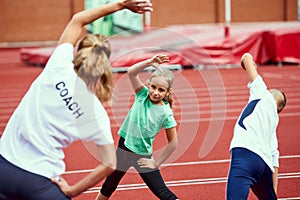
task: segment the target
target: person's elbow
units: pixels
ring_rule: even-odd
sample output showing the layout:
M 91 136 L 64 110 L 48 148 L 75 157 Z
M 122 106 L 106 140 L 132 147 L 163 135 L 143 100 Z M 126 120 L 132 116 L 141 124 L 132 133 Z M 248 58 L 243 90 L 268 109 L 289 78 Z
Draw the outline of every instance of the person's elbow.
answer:
M 179 144 L 178 145 L 178 141 L 179 140 L 175 139 L 174 146 L 175 150 L 177 148 Z
M 70 24 L 75 25 L 79 27 L 82 27 L 88 24 L 88 20 L 87 22 L 84 16 L 81 12 L 77 12 L 79 13 L 74 14 L 71 19 L 70 22 Z
M 116 169 L 117 165 L 117 161 L 116 156 L 111 156 L 110 159 L 109 159 L 102 163 L 106 168 L 107 166 L 107 170 L 112 172 L 113 171 Z
M 112 171 L 116 169 L 117 161 L 115 150 L 115 146 L 113 144 L 109 144 L 107 145 L 99 145 L 98 148 L 100 158 L 102 165 L 106 167 L 108 171 L 110 168 Z
M 112 171 L 116 170 L 117 166 L 117 160 L 115 159 L 114 161 L 110 163 L 109 167 Z
M 136 77 L 138 73 L 137 74 L 136 69 L 135 71 L 133 67 L 129 67 L 126 72 L 130 79 L 131 78 Z
M 175 138 L 173 138 L 171 142 L 169 144 L 174 151 L 178 146 L 179 144 L 178 145 L 178 140 L 176 136 Z
M 103 175 L 108 176 L 113 173 L 116 169 L 117 165 L 116 166 L 116 162 L 107 162 L 103 163 L 103 161 L 101 165 L 103 170 L 102 173 L 103 171 Z

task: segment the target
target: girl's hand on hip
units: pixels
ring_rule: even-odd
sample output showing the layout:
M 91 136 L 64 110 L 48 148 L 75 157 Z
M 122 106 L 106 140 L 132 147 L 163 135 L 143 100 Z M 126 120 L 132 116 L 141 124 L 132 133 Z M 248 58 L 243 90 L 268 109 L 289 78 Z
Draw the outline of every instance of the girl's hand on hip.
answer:
M 152 159 L 142 158 L 137 161 L 138 165 L 142 168 L 149 168 L 153 169 L 157 168 L 157 167 L 154 160 Z

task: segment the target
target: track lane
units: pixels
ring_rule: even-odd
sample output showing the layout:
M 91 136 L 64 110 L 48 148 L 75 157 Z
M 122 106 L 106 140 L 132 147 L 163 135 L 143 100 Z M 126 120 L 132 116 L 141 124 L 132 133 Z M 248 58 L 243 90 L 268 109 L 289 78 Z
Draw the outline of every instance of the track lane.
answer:
M 202 75 L 211 73 L 201 72 L 191 69 L 174 72 L 176 80 L 187 81 L 184 86 L 175 81 L 175 97 L 176 103 L 175 114 L 179 121 L 179 125 L 197 126 L 197 134 L 188 147 L 179 158 L 168 166 L 162 168 L 162 173 L 171 189 L 183 199 L 224 199 L 229 155 L 228 150 L 234 124 L 236 119 L 247 100 L 248 95 L 246 86 L 247 78 L 241 69 L 222 69 L 217 72 L 222 75 L 223 87 L 219 85 L 208 88 L 205 79 L 210 78 Z M 300 127 L 299 121 L 300 117 L 300 71 L 298 66 L 268 66 L 259 68 L 268 86 L 281 88 L 286 94 L 288 99 L 287 107 L 280 115 L 280 123 L 278 130 L 279 147 L 281 154 L 280 165 L 279 198 L 291 198 L 300 196 L 298 188 L 300 184 L 299 171 L 300 162 L 298 157 L 300 153 L 298 131 Z M 5 60 L 0 51 L 0 136 L 11 114 L 36 76 L 41 72 L 42 68 L 22 65 L 15 57 L 17 52 L 5 54 Z M 87 172 L 69 173 L 75 170 L 89 170 L 99 163 L 81 142 L 76 142 L 65 150 L 66 154 L 67 171 L 65 175 L 71 184 Z M 141 199 L 135 196 L 141 196 L 145 199 L 155 199 L 147 188 L 138 188 L 138 186 L 143 187 L 143 183 L 136 173 L 128 173 L 121 182 L 122 189 L 115 192 L 113 199 Z M 129 84 L 119 84 L 117 89 L 119 93 L 118 101 L 123 102 L 122 106 L 108 107 L 108 112 L 111 116 L 114 138 L 117 139 L 116 132 L 126 113 L 131 101 L 128 93 L 130 89 Z M 199 151 L 209 124 L 212 120 L 224 122 L 221 135 L 214 147 L 204 158 L 199 159 Z M 95 188 L 74 199 L 95 199 L 97 188 L 102 184 L 98 184 Z M 160 149 L 165 145 L 164 135 L 160 134 L 155 143 L 155 148 Z M 115 74 L 115 79 L 126 83 L 126 77 L 122 74 Z M 178 134 L 188 135 L 189 130 L 185 129 Z M 224 92 L 226 94 L 225 103 L 223 96 Z M 249 199 L 254 199 L 251 193 Z M 124 102 L 127 107 L 123 108 Z M 134 184 L 132 187 L 127 184 Z M 196 110 L 194 103 L 196 102 Z

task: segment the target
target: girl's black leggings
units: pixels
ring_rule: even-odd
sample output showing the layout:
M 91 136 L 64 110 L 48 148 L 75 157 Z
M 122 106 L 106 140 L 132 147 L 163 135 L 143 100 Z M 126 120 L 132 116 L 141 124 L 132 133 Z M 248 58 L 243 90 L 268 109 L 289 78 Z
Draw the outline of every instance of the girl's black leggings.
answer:
M 134 153 L 125 146 L 124 144 L 125 140 L 121 136 L 118 144 L 118 148 L 116 152 L 117 156 L 117 168 L 111 175 L 107 177 L 101 189 L 101 194 L 107 197 L 110 197 L 117 187 L 120 181 L 130 167 L 133 166 L 138 172 L 143 180 L 149 188 L 159 199 L 166 200 L 173 200 L 178 199 L 176 195 L 169 190 L 165 184 L 163 179 L 158 169 L 142 168 L 138 165 L 137 161 L 141 158 L 151 158 L 151 155 L 147 156 L 139 155 Z

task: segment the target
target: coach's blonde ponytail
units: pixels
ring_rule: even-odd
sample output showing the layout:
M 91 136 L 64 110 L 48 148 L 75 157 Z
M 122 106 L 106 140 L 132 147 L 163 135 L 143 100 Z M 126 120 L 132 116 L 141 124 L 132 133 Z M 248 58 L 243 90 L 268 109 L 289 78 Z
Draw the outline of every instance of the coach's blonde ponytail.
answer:
M 112 97 L 113 87 L 113 77 L 110 64 L 109 58 L 111 53 L 110 46 L 108 40 L 104 36 L 97 34 L 88 34 L 80 41 L 78 47 L 76 55 L 73 62 L 74 64 L 74 68 L 80 78 L 84 80 L 87 86 L 98 98 L 102 103 L 109 101 Z

